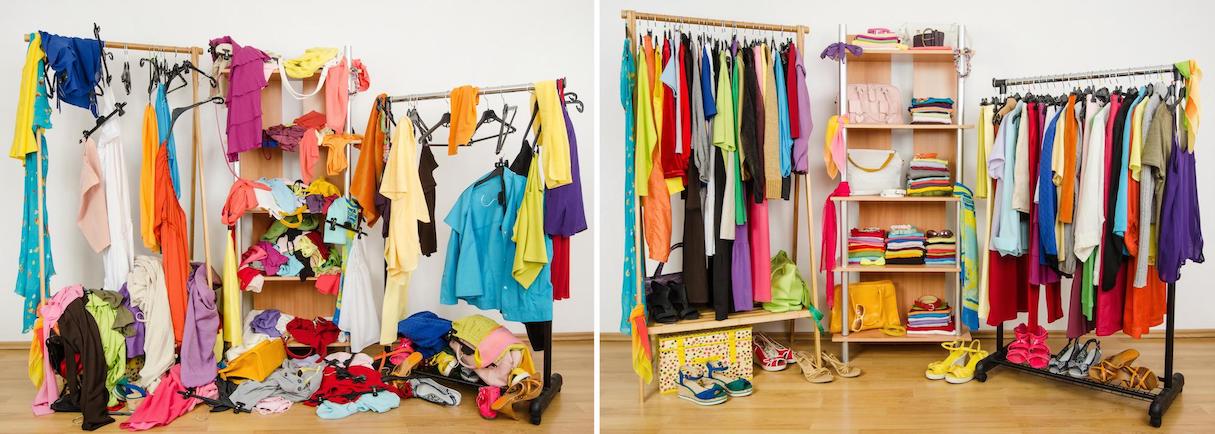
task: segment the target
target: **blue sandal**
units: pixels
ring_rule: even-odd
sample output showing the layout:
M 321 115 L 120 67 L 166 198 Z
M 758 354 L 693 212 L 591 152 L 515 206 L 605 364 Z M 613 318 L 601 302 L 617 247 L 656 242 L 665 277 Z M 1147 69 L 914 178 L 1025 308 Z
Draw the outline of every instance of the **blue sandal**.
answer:
M 679 385 L 678 392 L 680 398 L 687 400 L 699 405 L 708 406 L 724 403 L 728 398 L 728 393 L 719 385 L 715 383 L 707 381 L 701 376 L 695 376 L 691 375 L 690 370 L 691 366 L 685 365 L 680 371 Z
M 726 391 L 730 397 L 739 397 L 748 396 L 753 393 L 753 386 L 751 382 L 745 379 L 731 376 L 725 373 L 730 369 L 718 361 L 707 362 L 705 366 L 707 373 L 707 380 L 716 384 Z

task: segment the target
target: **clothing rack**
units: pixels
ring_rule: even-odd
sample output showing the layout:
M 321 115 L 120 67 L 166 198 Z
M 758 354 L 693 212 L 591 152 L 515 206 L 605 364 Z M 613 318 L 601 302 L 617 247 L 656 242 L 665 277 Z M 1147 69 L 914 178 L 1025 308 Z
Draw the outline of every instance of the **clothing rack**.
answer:
M 200 114 L 197 109 L 192 112 L 192 140 L 191 147 L 193 170 L 191 177 L 191 193 L 189 216 L 189 245 L 192 249 L 195 245 L 197 199 L 201 196 L 201 208 L 203 212 L 203 228 L 204 260 L 209 268 L 213 263 L 210 256 L 210 239 L 206 221 L 206 211 L 208 207 L 206 197 L 206 184 L 204 166 L 199 154 L 199 143 L 201 139 Z M 203 49 L 199 47 L 166 45 L 113 41 L 103 41 L 103 48 L 165 53 L 188 54 L 191 63 L 198 65 Z M 199 97 L 199 83 L 198 74 L 190 74 L 192 97 L 192 101 L 197 101 Z M 39 254 L 40 263 L 44 257 L 44 246 L 42 246 L 40 233 Z M 209 286 L 214 286 L 212 273 L 205 273 Z M 41 290 L 44 299 L 49 299 L 49 287 Z M 99 36 L 100 28 L 94 23 L 94 35 Z M 39 265 L 40 276 L 45 273 L 45 265 Z M 30 42 L 30 37 L 28 33 L 23 36 L 24 42 Z M 38 200 L 40 208 L 43 200 L 40 196 Z M 104 54 L 101 61 L 105 64 L 106 60 Z M 41 173 L 41 164 L 37 167 Z M 38 215 L 43 215 L 41 208 Z M 40 282 L 46 281 L 41 276 Z M 39 161 L 41 156 L 39 147 Z
M 622 10 L 620 16 L 626 23 L 626 36 L 634 49 L 637 45 L 637 21 L 715 27 L 725 29 L 742 29 L 775 32 L 792 33 L 802 56 L 805 56 L 805 37 L 810 31 L 810 27 L 805 25 L 787 25 L 773 24 L 640 12 L 633 10 Z M 818 274 L 813 270 L 817 262 L 814 248 L 815 242 L 813 231 L 813 210 L 810 199 L 812 188 L 811 179 L 805 174 L 795 174 L 793 178 L 793 192 L 791 203 L 793 207 L 791 258 L 798 265 L 799 215 L 798 196 L 803 198 L 807 213 L 805 221 L 810 261 L 809 271 L 811 294 L 811 303 L 818 303 Z M 636 294 L 636 305 L 644 306 L 645 290 L 644 279 L 647 274 L 644 233 L 642 226 L 643 212 L 640 199 L 635 197 L 632 211 L 635 236 L 634 242 L 637 247 Z M 821 333 L 817 324 L 812 324 L 815 356 L 818 364 L 822 365 L 821 352 Z M 796 319 L 788 319 L 787 324 L 789 347 L 793 346 Z M 639 402 L 644 402 L 646 397 L 646 383 L 639 376 Z M 803 179 L 806 185 L 803 196 L 802 183 Z M 709 325 L 723 322 L 715 321 L 705 324 Z M 760 323 L 763 319 L 746 323 Z M 808 310 L 807 317 L 814 321 Z M 621 312 L 626 316 L 630 312 Z M 651 347 L 655 344 L 651 339 Z
M 543 334 L 541 342 L 530 342 L 530 346 L 533 351 L 543 351 L 543 387 L 540 395 L 529 402 L 529 421 L 536 426 L 541 423 L 543 413 L 552 401 L 561 390 L 563 380 L 561 374 L 552 372 L 552 320 L 532 324 L 542 324 L 541 334 Z M 478 95 L 503 94 L 534 91 L 534 85 L 529 83 L 479 88 Z M 450 91 L 435 92 L 390 96 L 387 102 L 392 103 L 449 98 Z M 450 377 L 424 372 L 417 373 L 441 381 L 446 381 L 471 387 L 476 387 L 476 383 L 468 382 Z M 563 98 L 563 104 L 581 103 L 573 93 L 567 92 Z M 532 328 L 528 327 L 529 342 L 532 336 Z M 573 101 L 569 100 L 569 95 L 573 95 Z
M 1183 390 L 1184 376 L 1179 372 L 1174 372 L 1174 357 L 1175 331 L 1174 320 L 1176 283 L 1167 283 L 1167 304 L 1165 322 L 1164 367 L 1164 375 L 1157 378 L 1163 385 L 1159 390 L 1147 391 L 1122 387 L 1116 385 L 1097 382 L 1082 378 L 1074 378 L 1065 374 L 1056 374 L 1007 361 L 1008 350 L 1004 344 L 1004 327 L 1003 322 L 996 326 L 996 352 L 979 362 L 975 371 L 975 379 L 985 383 L 989 371 L 999 366 L 1003 366 L 1049 379 L 1118 395 L 1150 402 L 1148 412 L 1150 426 L 1161 427 L 1163 415 Z M 993 78 L 992 82 L 1002 95 L 1006 93 L 1006 86 L 1076 81 L 1117 77 L 1138 76 L 1178 72 L 1172 65 L 1155 66 L 1020 78 L 1004 79 Z

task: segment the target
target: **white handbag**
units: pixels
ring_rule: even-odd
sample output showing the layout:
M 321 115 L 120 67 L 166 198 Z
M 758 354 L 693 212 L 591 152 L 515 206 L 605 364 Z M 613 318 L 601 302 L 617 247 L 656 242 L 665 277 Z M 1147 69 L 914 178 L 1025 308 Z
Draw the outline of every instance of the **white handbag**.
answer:
M 848 161 L 847 176 L 851 195 L 855 196 L 868 195 L 879 195 L 883 190 L 903 188 L 904 161 L 894 150 L 867 149 L 848 149 L 847 154 Z

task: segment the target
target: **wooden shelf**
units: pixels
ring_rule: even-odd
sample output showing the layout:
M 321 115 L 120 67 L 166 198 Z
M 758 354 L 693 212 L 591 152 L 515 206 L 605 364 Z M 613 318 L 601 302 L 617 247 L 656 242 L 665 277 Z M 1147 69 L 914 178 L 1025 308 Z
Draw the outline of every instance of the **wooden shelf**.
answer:
M 750 311 L 731 314 L 727 319 L 719 321 L 715 320 L 714 311 L 709 309 L 702 309 L 700 318 L 693 320 L 685 320 L 670 324 L 653 324 L 648 326 L 648 335 L 661 335 L 675 333 L 754 324 L 798 319 L 811 317 L 810 312 L 804 308 L 794 311 L 775 313 L 760 309 Z
M 833 269 L 834 272 L 873 272 L 896 273 L 955 273 L 960 271 L 960 267 L 956 265 L 893 265 L 877 266 L 851 265 L 838 266 Z
M 845 129 L 876 130 L 957 130 L 970 129 L 974 128 L 974 124 L 884 124 L 862 123 L 844 123 Z
M 314 282 L 318 279 L 314 276 L 308 277 L 302 280 L 296 276 L 264 276 L 264 281 L 269 282 L 289 281 L 294 282 Z
M 880 330 L 875 329 L 858 332 L 852 332 L 845 336 L 841 334 L 833 334 L 831 338 L 832 342 L 838 343 L 842 342 L 857 343 L 922 343 L 932 343 L 947 342 L 959 339 L 970 341 L 971 337 L 969 330 L 957 335 L 917 335 L 889 336 L 885 334 Z
M 953 48 L 935 49 L 911 49 L 905 50 L 870 48 L 861 46 L 863 52 L 861 56 L 848 55 L 848 62 L 889 62 L 896 58 L 906 58 L 913 59 L 917 61 L 927 61 L 954 62 L 953 53 Z
M 893 197 L 884 197 L 876 195 L 870 196 L 837 196 L 830 198 L 834 201 L 839 202 L 933 202 L 958 202 L 959 198 L 955 196 L 915 196 Z

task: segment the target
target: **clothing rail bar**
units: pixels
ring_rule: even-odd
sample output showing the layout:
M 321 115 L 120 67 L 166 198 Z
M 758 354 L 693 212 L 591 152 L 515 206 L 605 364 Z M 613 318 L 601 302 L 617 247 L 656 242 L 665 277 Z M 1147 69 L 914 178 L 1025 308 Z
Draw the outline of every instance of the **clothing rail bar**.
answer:
M 739 21 L 679 16 L 640 12 L 632 10 L 622 10 L 620 18 L 648 21 L 676 23 L 745 29 L 796 33 L 800 32 L 809 33 L 809 27 L 804 25 L 779 25 Z
M 105 48 L 116 49 L 124 49 L 142 51 L 176 53 L 191 54 L 196 52 L 200 54 L 204 51 L 199 47 L 189 47 L 135 43 L 112 41 L 104 41 Z M 24 37 L 24 42 L 29 42 L 30 38 L 28 33 Z
M 1174 65 L 1159 65 L 1157 66 L 1106 70 L 1064 74 L 1003 79 L 992 78 L 992 87 L 1003 88 L 1009 86 L 1071 81 L 1103 78 L 1170 73 L 1175 71 Z
M 530 83 L 525 84 L 521 84 L 483 88 L 479 89 L 479 95 L 501 94 L 530 91 L 534 90 L 534 85 Z M 394 96 L 389 97 L 388 101 L 392 103 L 408 101 L 413 101 L 448 98 L 451 95 L 449 91 L 436 92 L 417 94 Z

